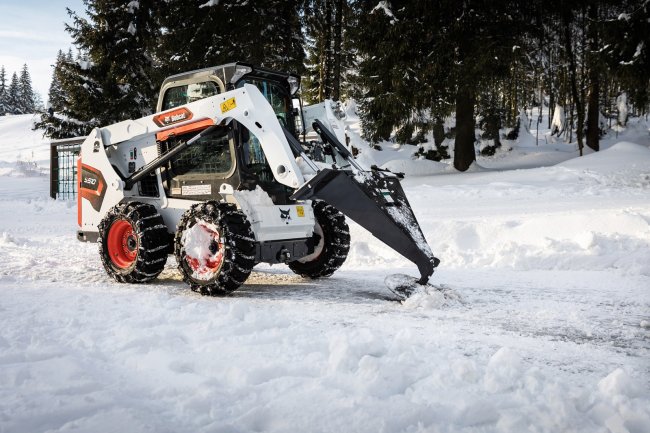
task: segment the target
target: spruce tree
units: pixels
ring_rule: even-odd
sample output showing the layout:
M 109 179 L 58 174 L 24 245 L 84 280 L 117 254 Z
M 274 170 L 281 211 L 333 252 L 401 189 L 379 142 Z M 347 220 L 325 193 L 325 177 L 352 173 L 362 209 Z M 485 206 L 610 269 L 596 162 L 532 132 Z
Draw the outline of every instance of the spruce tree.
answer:
M 3 64 L 0 68 L 0 116 L 7 114 L 8 96 L 8 89 L 6 83 L 6 72 Z
M 20 109 L 20 86 L 18 76 L 14 71 L 8 90 L 7 105 L 7 112 L 11 114 L 22 114 L 22 111 Z
M 636 106 L 647 108 L 650 101 L 650 44 L 647 39 L 650 32 L 650 1 L 641 2 L 637 0 L 623 0 L 620 11 L 618 10 L 603 23 L 603 50 L 606 55 L 605 59 L 612 72 L 612 74 L 627 92 Z
M 267 0 L 260 3 L 259 12 L 264 21 L 260 24 L 266 28 L 266 36 L 264 40 L 263 48 L 259 53 L 255 62 L 262 66 L 281 71 L 290 72 L 301 74 L 304 72 L 304 62 L 305 58 L 304 45 L 300 16 L 302 8 L 302 0 Z M 248 42 L 252 43 L 252 47 L 261 47 L 253 38 Z M 255 35 L 255 29 L 251 29 L 251 35 Z
M 82 61 L 80 56 L 76 62 L 70 49 L 66 55 L 60 54 L 54 67 L 53 78 L 49 94 L 50 99 L 48 110 L 41 114 L 40 121 L 34 125 L 34 129 L 39 129 L 43 131 L 44 136 L 57 139 L 87 135 L 92 126 L 91 120 L 88 116 L 88 107 L 91 102 L 88 97 L 88 93 L 83 86 L 84 80 L 80 79 L 78 72 L 79 65 Z
M 163 30 L 156 54 L 161 61 L 161 68 L 165 76 L 236 61 L 242 61 L 265 67 L 291 72 L 302 73 L 304 56 L 303 43 L 300 20 L 301 0 L 279 0 L 219 2 L 213 1 L 197 5 L 180 0 L 169 0 L 160 11 L 160 24 Z M 179 20 L 178 16 L 184 16 L 183 20 Z
M 217 65 L 227 61 L 225 52 L 229 45 L 227 38 L 222 36 L 227 32 L 229 27 L 235 26 L 234 22 L 229 23 L 224 10 L 224 2 L 211 2 L 201 5 L 191 4 L 178 0 L 168 0 L 160 11 L 159 18 L 160 25 L 163 30 L 160 39 L 160 43 L 156 49 L 156 57 L 161 59 L 161 79 L 167 76 L 183 72 Z
M 57 56 L 52 77 L 52 81 L 48 93 L 48 108 L 51 108 L 55 112 L 61 112 L 66 104 L 66 99 L 61 80 L 61 76 L 63 64 L 66 60 L 66 58 L 62 50 L 58 50 Z
M 349 80 L 348 72 L 354 64 L 354 56 L 351 41 L 351 29 L 356 21 L 355 4 L 340 0 L 310 0 L 305 2 L 304 21 L 306 61 L 306 74 L 304 78 L 303 94 L 309 103 L 316 103 L 328 98 L 339 100 L 347 96 L 351 86 Z
M 127 4 L 108 0 L 84 0 L 87 10 L 88 19 L 81 17 L 74 12 L 70 12 L 74 24 L 66 27 L 83 56 L 77 64 L 67 64 L 66 68 L 70 68 L 80 81 L 81 85 L 74 84 L 74 93 L 69 94 L 73 108 L 79 112 L 84 111 L 82 119 L 89 127 L 106 125 L 130 118 L 138 118 L 151 113 L 155 105 L 157 86 L 152 78 L 154 74 L 154 66 L 152 46 L 156 41 L 159 30 L 155 21 L 155 0 L 132 1 Z
M 449 46 L 448 31 L 443 26 L 447 25 L 439 8 L 433 8 L 425 1 L 399 2 L 376 2 L 369 0 L 360 3 L 359 24 L 354 27 L 354 42 L 360 60 L 356 79 L 354 96 L 358 101 L 366 138 L 373 142 L 389 139 L 395 133 L 399 142 L 411 142 L 414 132 L 421 136 L 450 111 L 451 102 L 450 75 L 451 56 L 454 50 Z
M 32 86 L 31 78 L 29 73 L 27 64 L 24 64 L 20 75 L 18 88 L 19 102 L 19 109 L 22 113 L 26 114 L 35 112 L 35 95 L 33 91 Z

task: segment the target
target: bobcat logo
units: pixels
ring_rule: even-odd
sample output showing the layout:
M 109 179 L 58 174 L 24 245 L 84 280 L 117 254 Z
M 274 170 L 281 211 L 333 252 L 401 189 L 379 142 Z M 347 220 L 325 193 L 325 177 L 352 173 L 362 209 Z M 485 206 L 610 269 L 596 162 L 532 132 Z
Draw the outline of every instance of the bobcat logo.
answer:
M 279 209 L 280 211 L 280 215 L 282 219 L 287 221 L 287 225 L 289 220 L 291 220 L 290 213 L 290 209 L 285 210 Z

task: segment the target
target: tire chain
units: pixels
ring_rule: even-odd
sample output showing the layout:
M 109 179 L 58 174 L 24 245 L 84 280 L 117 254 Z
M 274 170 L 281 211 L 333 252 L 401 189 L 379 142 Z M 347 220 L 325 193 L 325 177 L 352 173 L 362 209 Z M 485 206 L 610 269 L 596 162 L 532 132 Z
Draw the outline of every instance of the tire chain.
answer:
M 347 258 L 350 246 L 350 237 L 349 228 L 345 220 L 345 216 L 334 207 L 322 201 L 314 201 L 312 205 L 317 220 L 323 230 L 324 240 L 323 250 L 319 256 L 310 262 L 302 263 L 298 261 L 291 262 L 288 264 L 291 270 L 300 275 L 307 278 L 317 278 L 328 277 L 341 267 Z
M 167 229 L 161 216 L 153 205 L 137 202 L 118 204 L 109 210 L 98 226 L 99 230 L 98 246 L 102 263 L 108 274 L 118 282 L 127 283 L 144 283 L 154 279 L 163 271 L 167 258 L 167 251 L 169 246 Z M 108 231 L 113 223 L 120 219 L 128 221 L 131 225 L 134 233 L 138 239 L 138 249 L 136 260 L 132 266 L 123 270 L 115 267 L 109 256 L 107 248 L 104 244 L 108 235 Z
M 250 224 L 244 213 L 240 211 L 232 204 L 208 201 L 194 205 L 181 216 L 174 239 L 174 250 L 179 269 L 185 282 L 190 285 L 191 289 L 203 295 L 220 296 L 230 293 L 244 283 L 249 276 L 255 264 L 255 238 Z M 189 270 L 184 266 L 185 256 L 181 243 L 184 230 L 190 227 L 191 223 L 199 219 L 219 226 L 222 237 L 226 239 L 224 262 L 220 271 L 215 280 L 206 284 L 200 284 L 188 275 Z

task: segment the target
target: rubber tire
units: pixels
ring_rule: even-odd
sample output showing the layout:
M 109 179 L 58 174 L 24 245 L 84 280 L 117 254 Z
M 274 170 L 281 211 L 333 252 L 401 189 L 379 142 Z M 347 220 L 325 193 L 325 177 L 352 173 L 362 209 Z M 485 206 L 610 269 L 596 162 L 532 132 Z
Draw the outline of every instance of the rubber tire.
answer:
M 255 238 L 250 224 L 245 214 L 239 210 L 232 204 L 208 201 L 193 205 L 180 219 L 174 239 L 174 254 L 184 281 L 190 286 L 192 290 L 203 295 L 214 296 L 221 296 L 229 294 L 241 286 L 249 276 L 255 264 Z M 196 224 L 198 218 L 219 227 L 221 235 L 225 240 L 225 254 L 222 266 L 218 274 L 210 280 L 206 281 L 197 280 L 191 277 L 193 272 L 185 259 L 186 254 L 181 242 L 184 231 Z
M 349 228 L 345 220 L 345 216 L 334 207 L 322 201 L 313 201 L 312 205 L 315 217 L 323 232 L 323 249 L 317 257 L 310 261 L 304 263 L 297 260 L 292 262 L 288 263 L 289 268 L 294 272 L 304 277 L 313 279 L 332 276 L 331 275 L 342 266 L 346 259 L 350 248 L 350 237 Z
M 99 232 L 98 247 L 102 263 L 107 273 L 115 280 L 122 283 L 144 283 L 155 279 L 163 270 L 166 262 L 170 245 L 168 232 L 163 220 L 156 208 L 152 205 L 139 202 L 130 202 L 116 205 L 109 210 L 98 226 Z M 130 266 L 121 268 L 114 263 L 109 254 L 107 238 L 114 222 L 123 220 L 129 223 L 137 239 L 137 247 L 136 258 Z

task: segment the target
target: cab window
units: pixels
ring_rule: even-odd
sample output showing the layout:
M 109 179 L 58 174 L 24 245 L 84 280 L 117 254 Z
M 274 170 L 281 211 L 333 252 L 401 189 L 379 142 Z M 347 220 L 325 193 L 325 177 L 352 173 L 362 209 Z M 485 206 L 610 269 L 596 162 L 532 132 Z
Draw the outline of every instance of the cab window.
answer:
M 237 87 L 243 87 L 244 84 L 251 84 L 256 86 L 264 96 L 272 107 L 279 122 L 286 128 L 293 131 L 293 117 L 292 112 L 293 110 L 292 101 L 285 88 L 280 85 L 270 81 L 252 78 L 245 78 L 237 83 Z
M 188 84 L 169 88 L 165 93 L 163 100 L 162 111 L 170 109 L 205 98 L 219 94 L 219 89 L 216 83 L 212 81 L 203 82 Z
M 216 130 L 202 137 L 193 144 L 182 151 L 171 162 L 171 173 L 173 177 L 177 176 L 207 174 L 220 174 L 224 176 L 231 170 L 234 165 L 234 160 L 228 136 L 228 128 L 223 127 Z M 181 137 L 177 140 L 173 140 L 168 144 L 169 148 L 175 147 L 178 142 L 182 142 L 189 137 Z

